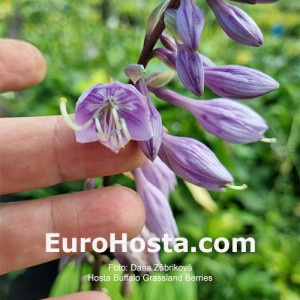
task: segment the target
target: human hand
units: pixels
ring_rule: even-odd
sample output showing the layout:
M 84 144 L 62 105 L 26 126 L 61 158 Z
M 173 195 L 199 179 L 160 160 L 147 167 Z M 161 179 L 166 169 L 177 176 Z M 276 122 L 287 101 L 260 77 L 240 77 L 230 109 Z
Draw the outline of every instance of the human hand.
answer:
M 114 186 L 105 188 L 29 201 L 25 201 L 0 205 L 0 274 L 12 271 L 56 259 L 67 254 L 61 253 L 45 253 L 45 233 L 50 232 L 56 232 L 65 237 L 103 237 L 109 241 L 109 233 L 113 232 L 120 237 L 122 233 L 127 233 L 129 238 L 133 237 L 139 233 L 145 221 L 145 212 L 141 201 L 135 192 L 125 187 Z M 73 130 L 68 128 L 60 116 L 17 118 L 0 119 L 0 176 L 1 180 L 0 194 L 12 193 L 46 187 L 65 181 L 77 180 L 90 177 L 111 175 L 134 169 L 143 163 L 144 157 L 136 143 L 130 143 L 117 155 L 99 143 L 80 144 L 76 143 Z M 0 92 L 11 90 L 20 90 L 38 83 L 44 78 L 46 68 L 43 57 L 36 48 L 24 42 L 8 40 L 0 40 Z M 108 299 L 104 294 L 95 292 L 85 292 L 58 298 L 60 299 Z

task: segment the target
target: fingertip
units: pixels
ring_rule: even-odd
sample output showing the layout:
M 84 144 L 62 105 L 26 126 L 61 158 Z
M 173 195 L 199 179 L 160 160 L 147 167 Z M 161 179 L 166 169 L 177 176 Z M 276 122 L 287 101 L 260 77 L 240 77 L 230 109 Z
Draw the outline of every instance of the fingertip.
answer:
M 43 299 L 45 300 L 49 299 L 54 300 L 109 300 L 111 299 L 108 295 L 103 292 L 93 291 L 90 291 L 86 292 L 80 292 L 67 295 L 60 296 L 51 298 Z
M 36 47 L 29 43 L 22 41 L 10 39 L 0 39 L 0 61 L 1 65 L 0 74 L 1 79 L 0 86 L 0 92 L 19 90 L 33 86 L 39 83 L 44 79 L 46 71 L 46 63 L 44 58 L 40 51 Z
M 117 234 L 121 235 L 122 233 L 127 232 L 128 236 L 128 240 L 138 235 L 141 231 L 145 223 L 146 215 L 144 206 L 142 201 L 138 194 L 133 190 L 127 187 L 117 186 L 113 186 L 113 191 L 115 195 L 123 195 L 118 199 L 116 199 L 115 208 L 115 216 L 118 221 L 116 224 L 117 225 L 115 229 Z
M 82 232 L 89 233 L 90 236 L 97 236 L 101 231 L 108 239 L 110 233 L 115 233 L 117 237 L 121 237 L 122 233 L 126 233 L 129 240 L 139 234 L 145 222 L 146 215 L 142 201 L 136 192 L 126 187 L 118 186 L 111 186 L 95 190 L 89 191 L 90 195 L 86 198 L 85 209 L 79 209 L 81 212 L 81 218 L 84 222 L 82 224 Z M 105 200 L 103 199 L 103 195 L 105 195 Z M 84 205 L 82 201 L 80 205 Z M 99 219 L 96 218 L 98 214 Z M 104 227 L 106 228 L 104 233 Z

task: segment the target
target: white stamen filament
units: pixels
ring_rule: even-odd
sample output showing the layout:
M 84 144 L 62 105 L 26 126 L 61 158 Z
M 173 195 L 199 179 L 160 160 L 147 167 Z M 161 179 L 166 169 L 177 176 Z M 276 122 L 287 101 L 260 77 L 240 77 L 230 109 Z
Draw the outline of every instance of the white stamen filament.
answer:
M 115 135 L 115 133 L 112 133 L 110 137 L 112 145 L 115 146 L 117 145 L 117 139 Z
M 117 110 L 114 108 L 111 109 L 111 110 L 116 126 L 117 129 L 120 130 L 122 129 L 122 127 L 120 123 L 120 118 L 119 118 Z
M 102 141 L 105 142 L 109 139 L 109 137 L 107 134 L 106 136 L 101 127 L 101 126 L 100 122 L 98 118 L 95 118 L 95 124 L 97 131 L 98 138 Z
M 259 141 L 271 144 L 275 143 L 277 140 L 276 138 L 263 138 Z
M 122 134 L 120 130 L 117 131 L 117 135 L 119 143 L 119 144 L 121 147 L 122 148 L 126 147 L 125 146 L 125 142 L 124 142 Z
M 123 130 L 123 132 L 127 140 L 130 141 L 131 139 L 131 135 L 127 127 L 126 122 L 123 118 L 120 118 L 120 122 Z
M 92 119 L 88 120 L 85 124 L 81 125 L 79 125 L 75 124 L 73 120 L 70 117 L 67 111 L 66 105 L 67 99 L 63 97 L 61 98 L 60 99 L 60 110 L 63 117 L 68 126 L 72 128 L 73 130 L 80 131 L 87 129 L 91 124 L 92 126 L 93 121 Z
M 249 187 L 245 184 L 240 185 L 242 186 L 237 186 L 233 184 L 227 183 L 229 184 L 225 184 L 225 188 L 226 187 L 230 189 L 237 190 L 244 190 L 248 188 Z

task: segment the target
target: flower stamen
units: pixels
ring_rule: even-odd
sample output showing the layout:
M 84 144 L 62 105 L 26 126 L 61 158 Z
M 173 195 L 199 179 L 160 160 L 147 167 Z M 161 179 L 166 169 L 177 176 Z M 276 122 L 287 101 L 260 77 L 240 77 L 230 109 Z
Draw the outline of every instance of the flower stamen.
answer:
M 263 138 L 259 141 L 271 144 L 275 143 L 277 140 L 276 138 Z
M 60 109 L 61 113 L 64 118 L 65 121 L 69 127 L 76 131 L 81 131 L 86 129 L 90 126 L 92 125 L 93 121 L 92 119 L 88 120 L 87 122 L 82 125 L 77 125 L 70 117 L 67 111 L 66 105 L 67 101 L 68 100 L 64 97 L 62 97 L 59 99 L 60 103 Z
M 228 189 L 239 190 L 244 190 L 248 188 L 247 184 L 243 184 L 239 186 L 229 183 L 224 185 L 226 186 L 224 187 L 230 188 Z
M 130 141 L 131 139 L 131 135 L 127 127 L 126 122 L 124 119 L 125 118 L 120 118 L 120 123 L 123 130 L 123 132 L 127 140 Z

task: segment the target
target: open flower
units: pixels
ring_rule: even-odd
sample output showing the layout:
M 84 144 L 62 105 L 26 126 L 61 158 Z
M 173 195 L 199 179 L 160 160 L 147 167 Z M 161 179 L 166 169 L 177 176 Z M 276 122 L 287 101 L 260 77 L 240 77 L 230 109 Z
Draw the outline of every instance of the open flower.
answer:
M 60 106 L 61 111 L 67 122 L 76 132 L 76 140 L 80 143 L 84 143 L 98 141 L 115 152 L 117 152 L 127 144 L 131 140 L 142 141 L 149 140 L 152 136 L 152 132 L 150 124 L 150 118 L 149 109 L 145 98 L 133 85 L 117 82 L 106 84 L 97 84 L 90 88 L 81 95 L 76 104 L 75 119 L 75 125 L 66 112 L 66 100 L 62 98 Z

